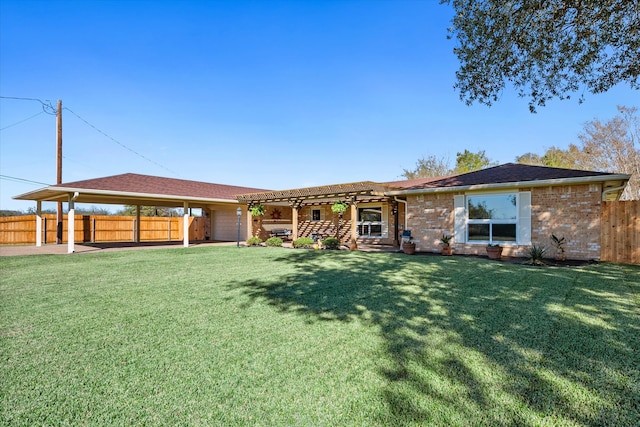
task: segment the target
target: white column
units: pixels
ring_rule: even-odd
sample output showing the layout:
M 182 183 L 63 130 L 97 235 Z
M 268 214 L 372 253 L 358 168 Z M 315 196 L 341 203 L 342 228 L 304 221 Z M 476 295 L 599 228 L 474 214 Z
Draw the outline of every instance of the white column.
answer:
M 68 228 L 67 226 L 68 253 L 74 253 L 75 249 L 75 203 L 73 195 L 69 195 L 68 204 L 68 213 L 67 218 Z
M 183 246 L 188 248 L 189 244 L 189 203 L 185 201 L 183 205 L 184 212 L 183 213 Z
M 35 243 L 37 248 L 38 247 L 42 246 L 42 212 L 41 214 L 42 208 L 42 203 L 41 201 L 37 201 L 36 212 L 36 238 Z

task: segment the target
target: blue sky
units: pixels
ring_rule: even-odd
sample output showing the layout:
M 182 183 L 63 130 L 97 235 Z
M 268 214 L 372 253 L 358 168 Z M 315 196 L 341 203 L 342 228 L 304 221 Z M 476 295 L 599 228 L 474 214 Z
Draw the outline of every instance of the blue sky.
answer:
M 616 105 L 640 106 L 638 93 L 623 84 L 600 96 L 587 94 L 583 105 L 574 100 L 553 102 L 535 114 L 529 113 L 527 102 L 508 86 L 495 106 L 464 105 L 453 88 L 458 63 L 452 52 L 456 41 L 445 38 L 453 10 L 433 0 L 303 1 L 55 1 L 3 0 L 0 4 L 0 96 L 63 101 L 63 149 L 63 181 L 68 182 L 130 172 L 269 189 L 282 189 L 366 180 L 395 181 L 422 156 L 448 157 L 453 165 L 457 151 L 484 150 L 490 159 L 504 164 L 529 151 L 541 154 L 552 145 L 563 148 L 575 142 L 586 121 L 596 118 L 607 120 L 616 115 Z M 15 201 L 10 198 L 43 186 L 4 177 L 54 184 L 56 177 L 55 117 L 42 112 L 39 102 L 0 98 L 0 209 L 27 209 L 36 203 Z

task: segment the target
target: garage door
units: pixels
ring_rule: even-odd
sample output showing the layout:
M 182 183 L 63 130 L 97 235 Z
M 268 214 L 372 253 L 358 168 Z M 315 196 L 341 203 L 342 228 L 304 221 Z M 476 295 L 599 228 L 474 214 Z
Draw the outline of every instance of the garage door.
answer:
M 236 241 L 237 237 L 237 216 L 236 212 L 237 206 L 222 207 L 216 207 L 212 209 L 213 226 L 212 239 L 220 241 Z M 241 227 L 240 234 L 240 240 L 242 241 L 246 240 L 246 211 L 243 212 L 240 223 Z

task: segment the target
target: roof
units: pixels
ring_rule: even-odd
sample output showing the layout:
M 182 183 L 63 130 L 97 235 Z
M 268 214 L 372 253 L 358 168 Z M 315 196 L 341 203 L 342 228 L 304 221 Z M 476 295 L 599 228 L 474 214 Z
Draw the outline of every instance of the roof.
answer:
M 454 191 L 474 189 L 485 189 L 524 186 L 575 184 L 591 182 L 610 182 L 609 187 L 624 186 L 630 177 L 630 175 L 602 172 L 529 165 L 512 163 L 502 165 L 462 174 L 452 176 L 428 178 L 413 180 L 389 182 L 385 184 L 395 188 L 387 193 L 393 195 L 438 191 Z
M 323 199 L 323 203 L 339 198 L 356 197 L 361 200 L 373 200 L 396 195 L 443 192 L 557 185 L 571 185 L 594 182 L 602 183 L 608 200 L 615 200 L 619 196 L 631 175 L 509 163 L 464 174 L 441 177 L 432 177 L 382 183 L 367 181 L 277 191 L 136 174 L 130 173 L 51 186 L 14 197 L 21 200 L 58 201 L 67 201 L 70 195 L 77 193 L 76 201 L 84 203 L 136 204 L 150 206 L 176 206 L 188 201 L 194 207 L 215 203 L 283 203 L 288 202 L 301 203 L 307 200 Z
M 250 193 L 236 195 L 237 199 L 242 202 L 257 203 L 277 202 L 286 201 L 299 201 L 309 199 L 326 199 L 357 196 L 382 196 L 387 188 L 381 184 L 369 181 L 362 181 L 353 183 L 326 185 L 287 190 Z
M 175 205 L 179 202 L 187 201 L 203 203 L 222 202 L 237 203 L 235 195 L 241 193 L 264 191 L 264 189 L 227 185 L 153 176 L 129 173 L 106 177 L 65 183 L 44 188 L 14 197 L 15 199 L 28 200 L 55 201 L 67 201 L 69 194 L 79 193 L 76 202 L 93 203 L 103 203 L 132 204 L 137 203 L 153 205 Z

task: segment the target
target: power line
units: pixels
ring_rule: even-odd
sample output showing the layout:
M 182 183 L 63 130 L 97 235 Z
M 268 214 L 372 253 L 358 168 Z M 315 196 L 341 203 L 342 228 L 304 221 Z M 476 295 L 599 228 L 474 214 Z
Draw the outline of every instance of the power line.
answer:
M 25 183 L 41 185 L 49 186 L 50 184 L 30 180 L 21 178 L 4 175 L 0 175 L 0 179 L 15 182 Z
M 79 119 L 99 133 L 111 140 L 123 148 L 129 151 L 143 159 L 153 164 L 170 172 L 175 175 L 179 175 L 174 171 L 141 154 L 122 143 L 111 136 L 86 120 L 73 111 L 67 107 L 63 107 L 63 109 L 68 111 L 74 115 Z
M 22 101 L 35 101 L 40 103 L 44 112 L 51 115 L 57 115 L 57 109 L 52 105 L 50 100 L 42 100 L 35 98 L 20 97 L 0 96 L 1 99 L 24 100 Z
M 0 131 L 2 131 L 9 128 L 25 122 L 40 115 L 44 113 L 45 112 L 41 111 L 36 114 L 31 116 L 27 118 L 2 128 L 0 128 Z

